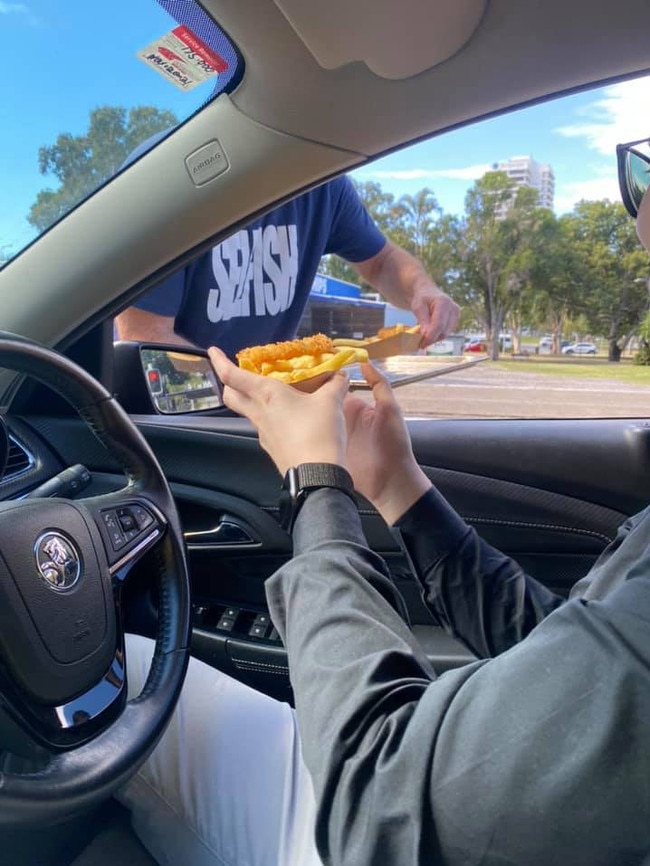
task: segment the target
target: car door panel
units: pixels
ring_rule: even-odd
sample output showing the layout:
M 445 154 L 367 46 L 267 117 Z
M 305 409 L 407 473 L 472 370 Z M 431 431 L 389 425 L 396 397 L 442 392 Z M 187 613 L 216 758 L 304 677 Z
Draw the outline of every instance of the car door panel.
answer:
M 566 595 L 574 582 L 588 570 L 625 518 L 643 505 L 643 489 L 650 483 L 649 428 L 642 422 L 483 422 L 420 420 L 409 422 L 415 453 L 422 467 L 454 507 L 487 541 L 516 558 L 523 568 L 556 592 Z M 276 635 L 254 636 L 255 618 L 266 613 L 263 582 L 291 555 L 290 539 L 278 524 L 279 477 L 247 421 L 237 418 L 209 417 L 147 418 L 138 418 L 140 428 L 152 446 L 172 484 L 188 543 L 195 607 L 194 652 L 198 657 L 281 699 L 290 699 L 286 655 Z M 439 672 L 463 664 L 473 656 L 435 623 L 420 599 L 420 590 L 396 539 L 367 501 L 359 504 L 364 530 L 370 546 L 383 555 L 406 602 L 412 627 Z M 29 423 L 57 452 L 63 463 L 83 461 L 93 473 L 93 491 L 119 486 L 124 480 L 114 474 L 101 445 L 76 419 L 30 418 Z M 214 529 L 225 522 L 235 525 L 246 536 L 233 543 L 215 541 Z M 221 629 L 221 620 L 229 609 L 238 611 L 234 625 Z

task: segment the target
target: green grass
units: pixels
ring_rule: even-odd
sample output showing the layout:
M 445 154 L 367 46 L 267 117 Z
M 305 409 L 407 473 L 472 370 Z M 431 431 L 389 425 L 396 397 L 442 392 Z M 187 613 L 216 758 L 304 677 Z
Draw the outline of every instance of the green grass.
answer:
M 552 375 L 579 378 L 607 379 L 640 384 L 650 384 L 650 366 L 636 366 L 628 360 L 620 363 L 611 363 L 601 360 L 595 360 L 590 362 L 573 360 L 560 360 L 550 359 L 545 361 L 522 358 L 523 359 L 505 359 L 494 363 L 494 369 L 501 369 L 507 371 Z

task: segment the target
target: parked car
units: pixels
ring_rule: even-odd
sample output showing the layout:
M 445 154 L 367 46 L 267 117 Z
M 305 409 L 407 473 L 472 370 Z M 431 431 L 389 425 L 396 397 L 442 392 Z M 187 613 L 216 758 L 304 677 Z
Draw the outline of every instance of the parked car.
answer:
M 466 339 L 463 349 L 464 352 L 474 352 L 479 353 L 488 351 L 488 343 L 484 334 L 482 335 L 475 335 Z M 500 351 L 511 351 L 513 344 L 511 334 L 500 333 L 498 343 Z
M 475 337 L 467 339 L 462 350 L 467 353 L 482 353 L 487 352 L 487 343 L 484 337 Z
M 576 343 L 572 343 L 565 346 L 561 349 L 563 355 L 572 355 L 576 354 L 583 355 L 595 355 L 598 351 L 597 347 L 594 343 L 588 342 L 578 342 Z

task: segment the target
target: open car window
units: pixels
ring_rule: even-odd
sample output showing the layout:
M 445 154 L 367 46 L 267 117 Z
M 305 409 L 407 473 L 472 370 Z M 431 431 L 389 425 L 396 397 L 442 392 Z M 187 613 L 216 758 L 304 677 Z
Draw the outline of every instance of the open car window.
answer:
M 636 238 L 635 225 L 620 202 L 615 155 L 616 142 L 641 136 L 646 122 L 635 109 L 649 98 L 650 78 L 642 78 L 548 102 L 475 124 L 403 150 L 349 174 L 372 219 L 384 235 L 416 256 L 441 288 L 463 307 L 458 331 L 424 350 L 400 346 L 377 363 L 399 388 L 398 399 L 410 416 L 497 418 L 630 417 L 646 412 L 650 373 L 650 259 Z M 257 229 L 236 234 L 166 282 L 172 302 L 159 308 L 138 302 L 144 310 L 158 309 L 176 323 L 182 340 L 189 307 L 196 322 L 216 322 L 228 308 L 227 325 L 256 344 L 257 298 L 284 275 L 286 250 L 277 231 L 274 246 L 255 248 L 266 237 Z M 298 337 L 323 333 L 335 339 L 368 340 L 386 326 L 418 324 L 412 310 L 393 307 L 361 276 L 357 267 L 334 254 L 322 258 L 296 329 Z M 175 305 L 184 306 L 185 315 L 174 319 Z M 351 368 L 353 383 L 359 384 L 359 368 Z

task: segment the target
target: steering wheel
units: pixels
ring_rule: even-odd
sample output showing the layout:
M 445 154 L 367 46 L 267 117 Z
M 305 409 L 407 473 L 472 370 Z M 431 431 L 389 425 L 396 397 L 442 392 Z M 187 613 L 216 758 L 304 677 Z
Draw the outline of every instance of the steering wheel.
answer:
M 162 734 L 178 700 L 189 658 L 190 592 L 181 525 L 169 486 L 153 452 L 119 404 L 101 384 L 63 355 L 14 335 L 0 333 L 0 366 L 36 378 L 68 400 L 125 472 L 128 484 L 117 492 L 78 500 L 28 498 L 0 503 L 0 730 L 4 739 L 12 729 L 52 756 L 43 769 L 27 774 L 0 773 L 0 825 L 38 824 L 69 816 L 99 803 L 127 780 L 146 758 Z M 127 702 L 126 664 L 121 588 L 134 563 L 149 553 L 157 574 L 159 595 L 158 630 L 151 668 L 141 695 Z

